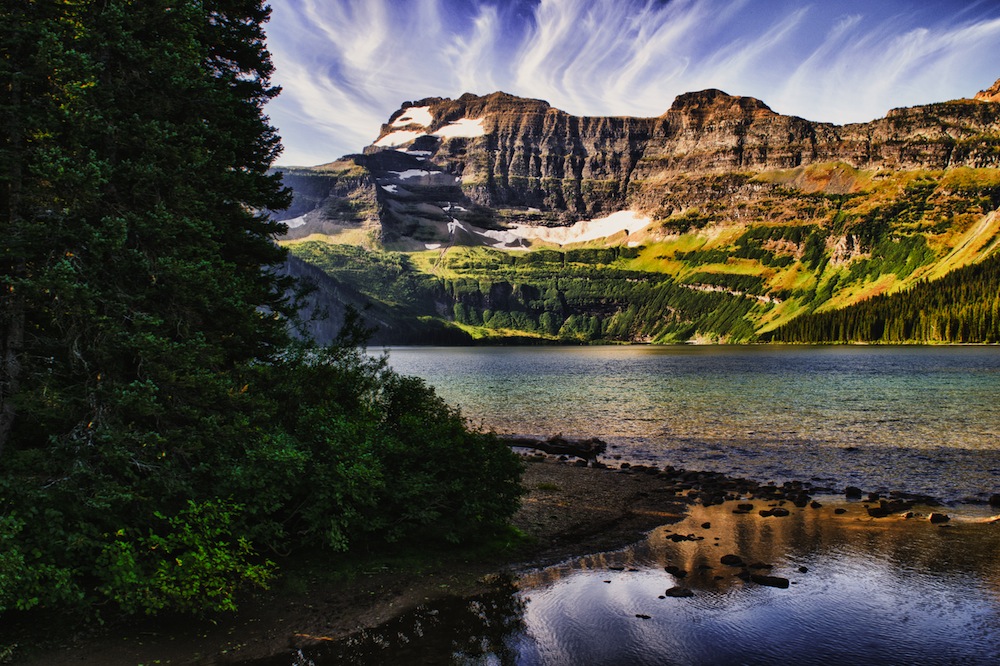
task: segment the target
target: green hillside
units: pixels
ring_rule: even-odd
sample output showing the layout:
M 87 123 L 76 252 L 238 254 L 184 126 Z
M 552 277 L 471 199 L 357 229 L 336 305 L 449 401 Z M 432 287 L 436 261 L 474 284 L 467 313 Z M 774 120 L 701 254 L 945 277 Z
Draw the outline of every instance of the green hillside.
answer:
M 890 295 L 879 295 L 848 308 L 798 317 L 764 337 L 769 340 L 786 342 L 943 343 L 995 343 L 1000 341 L 1000 256 L 994 255 L 981 263 L 958 269 L 937 280 L 919 283 L 905 291 Z
M 307 239 L 285 241 L 292 252 L 365 295 L 376 309 L 393 312 L 399 326 L 405 321 L 463 329 L 470 339 L 548 342 L 745 342 L 763 339 L 814 339 L 789 323 L 833 320 L 832 314 L 864 302 L 883 303 L 889 294 L 905 294 L 890 302 L 909 302 L 920 292 L 909 287 L 947 275 L 995 254 L 1000 241 L 1000 170 L 963 168 L 940 171 L 864 172 L 838 162 L 757 174 L 685 177 L 685 191 L 713 191 L 705 205 L 657 213 L 650 225 L 624 243 L 624 234 L 577 245 L 533 244 L 530 250 L 504 250 L 448 244 L 431 250 L 396 252 L 367 238 L 361 245 L 343 245 L 344 236 L 311 235 Z M 961 319 L 974 316 L 972 305 L 949 314 L 967 334 L 893 335 L 892 340 L 985 340 L 986 328 Z M 953 281 L 973 274 L 959 271 Z

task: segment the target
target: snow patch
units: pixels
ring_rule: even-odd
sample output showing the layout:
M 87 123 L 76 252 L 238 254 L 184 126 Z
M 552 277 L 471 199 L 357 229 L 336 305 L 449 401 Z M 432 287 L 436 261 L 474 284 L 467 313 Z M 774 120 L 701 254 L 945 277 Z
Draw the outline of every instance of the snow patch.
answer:
M 430 250 L 435 250 L 440 249 L 441 245 L 440 243 L 425 243 L 425 249 Z
M 610 236 L 623 231 L 633 233 L 648 226 L 652 221 L 649 217 L 641 215 L 634 211 L 628 210 L 614 213 L 606 217 L 578 222 L 571 226 L 554 228 L 523 225 L 514 225 L 511 232 L 524 238 L 564 245 L 589 241 Z
M 391 184 L 389 185 L 382 185 L 381 188 L 386 191 L 393 194 L 397 193 L 398 189 L 397 185 Z
M 389 173 L 396 174 L 397 178 L 405 180 L 411 178 L 431 175 L 432 172 L 427 170 L 414 169 L 410 169 L 402 172 L 396 171 L 390 171 Z
M 302 226 L 306 224 L 306 216 L 304 213 L 303 215 L 293 218 L 286 220 L 280 221 L 284 224 L 290 229 L 296 228 Z
M 516 245 L 521 246 L 523 242 L 523 238 L 510 231 L 487 230 L 475 232 L 480 236 L 495 241 L 491 246 L 496 249 L 509 249 L 509 245 Z
M 463 207 L 449 202 L 447 206 L 442 209 L 444 211 L 449 212 L 453 210 L 464 212 L 467 212 L 467 209 Z
M 426 127 L 432 124 L 433 118 L 428 105 L 423 107 L 412 107 L 408 109 L 398 118 L 392 124 L 393 127 L 399 127 L 413 124 L 417 124 Z
M 432 156 L 432 151 L 414 150 L 404 150 L 400 151 L 396 151 L 414 157 L 419 161 L 426 161 L 431 154 Z
M 473 138 L 485 135 L 482 118 L 476 119 L 464 118 L 448 124 L 431 134 L 424 131 L 399 129 L 384 136 L 372 144 L 377 147 L 396 147 L 409 143 L 422 136 L 435 136 L 441 138 Z M 433 120 L 428 110 L 425 115 L 421 110 L 414 114 L 415 109 L 411 109 L 406 114 L 392 123 L 391 127 L 400 127 L 418 124 L 429 127 Z M 430 151 L 402 151 L 414 155 L 430 155 Z M 430 108 L 418 106 L 416 110 Z
M 463 118 L 457 121 L 452 122 L 436 131 L 433 135 L 443 138 L 473 138 L 485 135 L 485 131 L 482 118 L 476 119 Z
M 410 130 L 399 130 L 386 135 L 373 144 L 378 147 L 390 147 L 402 145 L 410 142 L 422 136 L 427 136 L 425 132 Z

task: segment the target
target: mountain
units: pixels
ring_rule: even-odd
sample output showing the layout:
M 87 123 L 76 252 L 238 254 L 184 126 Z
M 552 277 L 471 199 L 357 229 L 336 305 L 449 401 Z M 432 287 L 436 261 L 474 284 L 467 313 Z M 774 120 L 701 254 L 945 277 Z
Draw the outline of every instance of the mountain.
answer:
M 777 114 L 760 100 L 708 90 L 680 95 L 660 117 L 574 117 L 543 102 L 500 93 L 404 102 L 365 151 L 319 167 L 284 169 L 284 181 L 295 193 L 292 207 L 282 215 L 289 227 L 285 241 L 295 253 L 389 310 L 458 327 L 471 337 L 530 336 L 540 340 L 733 341 L 754 339 L 805 313 L 838 309 L 942 275 L 995 253 L 1000 236 L 1000 81 L 973 98 L 890 111 L 884 119 L 841 126 Z M 405 266 L 396 272 L 379 272 L 379 264 Z

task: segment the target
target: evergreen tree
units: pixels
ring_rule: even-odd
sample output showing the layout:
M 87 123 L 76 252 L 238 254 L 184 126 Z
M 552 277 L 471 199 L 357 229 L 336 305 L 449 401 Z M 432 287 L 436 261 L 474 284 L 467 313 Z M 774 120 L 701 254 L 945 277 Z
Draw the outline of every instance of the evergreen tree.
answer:
M 99 530 L 142 523 L 159 511 L 171 516 L 184 510 L 188 498 L 207 498 L 217 462 L 252 434 L 248 414 L 253 405 L 243 393 L 250 365 L 273 359 L 286 345 L 286 284 L 267 269 L 284 259 L 272 237 L 283 229 L 260 211 L 282 207 L 288 201 L 278 179 L 266 173 L 279 149 L 279 140 L 260 110 L 275 93 L 261 26 L 268 13 L 258 1 L 176 2 L 118 0 L 107 2 L 16 2 L 3 10 L 4 141 L 3 218 L 3 366 L 0 464 L 6 473 L 3 497 L 7 531 L 23 530 L 29 541 L 64 540 L 68 556 L 93 561 Z M 67 539 L 82 524 L 91 524 L 89 538 Z M 57 586 L 38 585 L 55 595 Z M 61 594 L 78 593 L 64 585 Z
M 516 508 L 520 467 L 497 437 L 469 431 L 462 417 L 417 380 L 401 378 L 363 352 L 356 326 L 329 351 L 296 347 L 287 333 L 295 309 L 285 296 L 292 286 L 273 269 L 285 256 L 273 238 L 285 228 L 263 213 L 288 204 L 279 179 L 267 173 L 281 146 L 262 109 L 275 94 L 262 26 L 269 12 L 258 0 L 13 0 L 0 7 L 0 161 L 0 243 L 0 612 L 39 606 L 88 608 L 108 599 L 127 612 L 231 610 L 240 584 L 265 584 L 272 567 L 258 552 L 318 545 L 338 549 L 423 536 L 456 541 L 502 525 Z

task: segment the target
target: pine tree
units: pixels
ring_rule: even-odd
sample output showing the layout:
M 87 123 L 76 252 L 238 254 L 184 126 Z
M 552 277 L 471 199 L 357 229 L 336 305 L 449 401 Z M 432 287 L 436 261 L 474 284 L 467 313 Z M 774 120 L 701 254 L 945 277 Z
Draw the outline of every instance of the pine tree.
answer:
M 261 30 L 268 11 L 257 1 L 198 1 L 122 0 L 38 3 L 22 0 L 2 9 L 3 161 L 0 213 L 3 217 L 2 366 L 0 425 L 0 540 L 22 530 L 29 547 L 78 535 L 61 546 L 67 559 L 95 562 L 102 530 L 146 523 L 161 512 L 169 516 L 185 511 L 188 498 L 208 498 L 221 466 L 258 438 L 252 416 L 255 398 L 245 393 L 252 366 L 273 360 L 287 345 L 287 284 L 269 269 L 285 256 L 272 238 L 284 228 L 262 212 L 288 203 L 278 179 L 266 173 L 281 146 L 261 109 L 278 91 L 268 83 L 272 69 Z M 24 569 L 52 574 L 50 580 L 21 581 L 56 594 L 53 580 L 68 571 L 50 563 Z
M 519 463 L 508 447 L 491 435 L 468 431 L 464 419 L 418 380 L 399 377 L 361 350 L 359 330 L 350 329 L 330 350 L 295 346 L 287 333 L 295 308 L 285 297 L 291 285 L 273 269 L 285 256 L 273 237 L 285 229 L 264 213 L 288 204 L 279 179 L 267 173 L 280 145 L 262 110 L 275 93 L 262 27 L 269 11 L 257 0 L 13 0 L 0 7 L 0 157 L 6 170 L 0 173 L 0 307 L 0 613 L 37 606 L 88 609 L 107 601 L 124 612 L 232 610 L 238 585 L 264 583 L 271 569 L 258 553 L 267 546 L 285 552 L 297 546 L 333 548 L 427 537 L 458 541 L 502 526 L 517 507 Z

